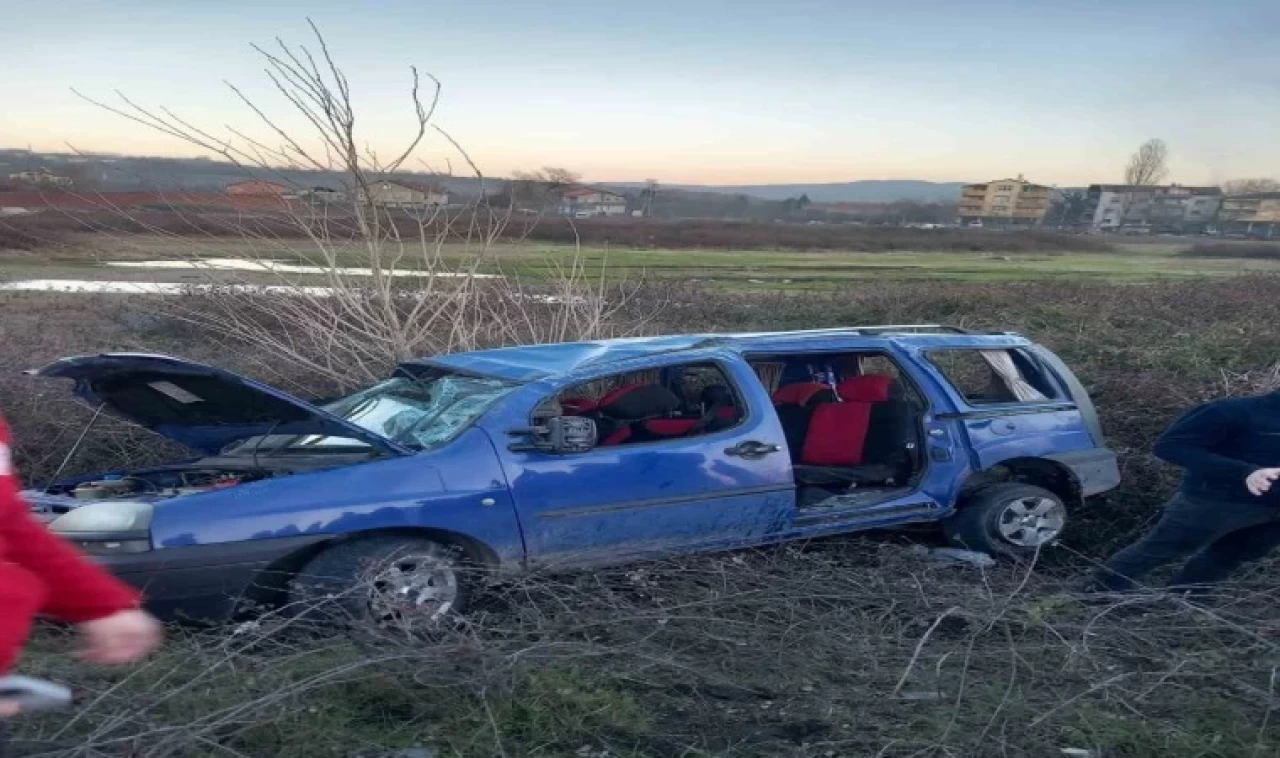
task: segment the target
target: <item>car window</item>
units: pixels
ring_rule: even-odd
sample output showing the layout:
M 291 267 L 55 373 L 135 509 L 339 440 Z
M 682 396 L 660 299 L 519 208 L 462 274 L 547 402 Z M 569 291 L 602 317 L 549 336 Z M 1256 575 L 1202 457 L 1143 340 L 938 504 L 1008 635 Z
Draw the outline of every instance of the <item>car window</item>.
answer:
M 1036 362 L 1020 351 L 1002 350 L 944 349 L 927 352 L 927 358 L 965 399 L 969 404 L 1040 402 L 1055 398 L 1056 391 L 1047 377 L 1043 375 Z
M 770 394 L 777 390 L 785 368 L 786 364 L 780 361 L 753 361 L 749 364 L 763 385 Z
M 901 374 L 895 361 L 883 354 L 863 354 L 858 357 L 858 374 L 885 375 L 900 378 Z
M 696 437 L 723 431 L 739 424 L 746 415 L 740 393 L 719 365 L 712 363 L 690 363 L 623 373 L 598 378 L 566 389 L 541 403 L 535 413 L 535 417 L 558 415 L 591 417 L 595 422 L 598 430 L 598 447 L 630 445 Z

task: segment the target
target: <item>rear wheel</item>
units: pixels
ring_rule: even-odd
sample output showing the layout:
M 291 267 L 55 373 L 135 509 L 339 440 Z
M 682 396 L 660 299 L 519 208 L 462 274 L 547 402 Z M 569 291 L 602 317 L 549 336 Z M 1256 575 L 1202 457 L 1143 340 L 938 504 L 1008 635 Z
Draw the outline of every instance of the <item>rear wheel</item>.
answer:
M 339 544 L 325 550 L 306 564 L 293 581 L 290 590 L 290 605 L 299 613 L 321 621 L 366 624 L 390 631 L 420 634 L 438 630 L 464 610 L 471 594 L 470 573 L 462 550 L 456 546 L 424 538 L 404 537 L 373 537 Z
M 949 541 L 959 547 L 1020 559 L 1030 558 L 1060 537 L 1066 525 L 1067 511 L 1063 500 L 1052 491 L 1033 485 L 1018 483 L 999 483 L 977 490 L 963 500 L 957 513 L 943 523 L 944 533 Z

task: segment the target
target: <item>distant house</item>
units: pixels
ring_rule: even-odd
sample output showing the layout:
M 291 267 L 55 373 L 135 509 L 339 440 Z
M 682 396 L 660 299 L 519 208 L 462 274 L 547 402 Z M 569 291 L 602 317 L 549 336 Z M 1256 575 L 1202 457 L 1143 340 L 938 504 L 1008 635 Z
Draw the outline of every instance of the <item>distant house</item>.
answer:
M 23 171 L 9 174 L 7 179 L 20 184 L 48 187 L 71 188 L 74 184 L 74 180 L 70 178 L 53 174 L 45 169 L 35 171 Z
M 346 198 L 346 192 L 340 189 L 336 189 L 329 187 L 317 186 L 302 191 L 298 193 L 299 198 L 305 200 L 318 204 L 330 204 L 343 202 Z
M 420 208 L 449 205 L 449 194 L 435 187 L 407 180 L 379 180 L 369 184 L 367 192 L 362 188 L 360 192 L 361 202 L 380 207 L 393 208 Z
M 620 216 L 626 214 L 626 198 L 620 194 L 592 187 L 579 186 L 566 189 L 560 192 L 558 211 L 561 215 L 578 217 L 597 216 Z
M 282 183 L 258 180 L 247 180 L 228 184 L 225 188 L 226 194 L 236 196 L 267 196 L 283 198 L 296 194 L 294 188 Z

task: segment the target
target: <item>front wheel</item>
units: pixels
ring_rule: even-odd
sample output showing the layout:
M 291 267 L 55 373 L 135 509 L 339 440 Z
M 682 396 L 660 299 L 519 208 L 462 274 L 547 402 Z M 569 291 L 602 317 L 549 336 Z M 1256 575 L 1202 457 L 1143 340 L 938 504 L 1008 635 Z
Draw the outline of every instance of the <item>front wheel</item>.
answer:
M 372 625 L 386 630 L 417 634 L 435 632 L 450 618 L 463 611 L 470 596 L 471 582 L 462 550 L 455 546 L 423 538 L 403 537 L 373 537 L 338 544 L 323 551 L 306 564 L 291 584 L 290 604 L 298 613 L 332 623 L 336 621 Z
M 944 522 L 944 534 L 951 543 L 959 547 L 1019 559 L 1028 559 L 1059 538 L 1066 526 L 1067 510 L 1062 498 L 1050 491 L 1034 485 L 1015 483 L 999 483 L 977 490 L 962 500 L 957 513 Z

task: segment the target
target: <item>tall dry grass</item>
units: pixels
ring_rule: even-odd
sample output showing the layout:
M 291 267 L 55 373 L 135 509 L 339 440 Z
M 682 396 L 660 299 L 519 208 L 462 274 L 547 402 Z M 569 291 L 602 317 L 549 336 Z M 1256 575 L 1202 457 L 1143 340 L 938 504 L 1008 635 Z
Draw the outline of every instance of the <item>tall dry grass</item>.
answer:
M 292 617 L 271 616 L 228 632 L 179 631 L 163 654 L 132 672 L 92 672 L 68 662 L 62 638 L 45 638 L 25 666 L 34 673 L 77 682 L 86 690 L 78 711 L 23 724 L 16 744 L 23 755 L 249 756 L 390 755 L 412 747 L 442 756 L 1150 756 L 1266 756 L 1280 748 L 1280 728 L 1274 720 L 1280 659 L 1275 633 L 1280 627 L 1272 572 L 1241 577 L 1213 608 L 1148 595 L 1094 605 L 1082 603 L 1063 579 L 1031 567 L 982 569 L 929 563 L 894 541 L 849 538 L 771 550 L 677 560 L 576 575 L 535 575 L 490 591 L 467 622 L 443 631 L 431 645 L 366 627 L 323 636 L 296 627 Z
M 141 669 L 119 675 L 84 669 L 62 655 L 66 642 L 44 637 L 24 670 L 82 684 L 89 698 L 76 714 L 23 723 L 18 732 L 20 755 L 391 755 L 390 750 L 425 745 L 440 755 L 751 756 L 1046 756 L 1073 747 L 1101 756 L 1265 756 L 1276 750 L 1275 565 L 1256 566 L 1229 586 L 1218 606 L 1199 607 L 1153 597 L 1089 607 L 1072 592 L 1093 561 L 1140 530 L 1177 475 L 1149 457 L 1149 444 L 1174 414 L 1202 399 L 1275 387 L 1280 340 L 1275 330 L 1271 279 L 1137 285 L 892 283 L 830 295 L 736 295 L 670 286 L 638 290 L 617 317 L 658 312 L 653 331 L 791 328 L 860 323 L 937 321 L 1025 331 L 1057 351 L 1075 368 L 1099 404 L 1112 444 L 1121 454 L 1126 482 L 1118 492 L 1074 514 L 1078 528 L 1031 573 L 1004 565 L 988 572 L 924 563 L 894 538 L 857 538 L 565 576 L 538 575 L 488 593 L 472 621 L 435 646 L 408 645 L 402 638 L 315 638 L 277 616 L 238 630 L 179 631 L 164 654 Z M 198 325 L 157 312 L 153 299 L 11 294 L 0 296 L 0 406 L 15 424 L 23 472 L 38 479 L 58 465 L 89 415 L 56 387 L 16 373 L 64 354 L 113 349 L 146 349 L 187 355 L 320 395 L 336 389 L 326 376 L 286 363 L 267 373 L 268 355 L 211 336 Z M 73 467 L 83 471 L 165 457 L 167 450 L 148 434 L 109 424 L 91 435 Z

